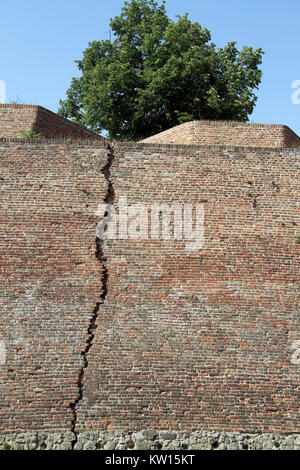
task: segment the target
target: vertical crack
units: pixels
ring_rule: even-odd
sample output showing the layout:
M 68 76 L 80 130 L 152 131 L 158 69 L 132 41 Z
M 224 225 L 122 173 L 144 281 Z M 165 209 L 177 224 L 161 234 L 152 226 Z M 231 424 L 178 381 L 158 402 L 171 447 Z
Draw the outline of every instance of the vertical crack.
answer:
M 78 391 L 77 399 L 69 405 L 73 414 L 73 418 L 71 424 L 71 431 L 75 437 L 72 443 L 72 449 L 74 449 L 78 439 L 76 428 L 77 418 L 77 409 L 78 405 L 83 398 L 84 392 L 84 380 L 85 372 L 88 366 L 88 359 L 87 357 L 90 350 L 93 345 L 93 341 L 97 330 L 97 321 L 101 305 L 105 302 L 108 290 L 107 286 L 108 278 L 107 258 L 104 257 L 102 245 L 104 241 L 97 237 L 96 238 L 96 256 L 101 264 L 102 270 L 102 289 L 100 299 L 95 305 L 89 324 L 87 332 L 88 338 L 85 345 L 85 349 L 81 353 L 83 357 L 83 364 L 79 374 L 77 383 Z M 113 203 L 114 199 L 114 192 L 113 185 L 111 181 L 111 175 L 110 170 L 114 160 L 113 146 L 108 145 L 107 150 L 107 161 L 105 165 L 101 170 L 101 172 L 104 176 L 108 184 L 107 193 L 105 199 L 105 203 Z

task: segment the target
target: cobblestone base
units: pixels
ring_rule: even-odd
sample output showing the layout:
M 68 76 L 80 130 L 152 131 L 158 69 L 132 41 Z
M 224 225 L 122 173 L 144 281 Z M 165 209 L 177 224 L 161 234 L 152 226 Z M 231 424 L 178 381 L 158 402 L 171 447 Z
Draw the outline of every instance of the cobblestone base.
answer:
M 45 433 L 31 433 L 0 435 L 0 450 L 72 450 L 73 446 L 75 450 L 300 450 L 300 434 L 293 434 L 281 435 L 268 433 L 260 434 L 253 434 L 226 432 L 212 432 L 196 431 L 192 432 L 158 431 L 149 429 L 136 432 L 126 433 L 122 431 L 100 432 L 85 432 L 77 435 L 77 441 L 74 446 L 76 438 L 72 432 L 51 434 Z

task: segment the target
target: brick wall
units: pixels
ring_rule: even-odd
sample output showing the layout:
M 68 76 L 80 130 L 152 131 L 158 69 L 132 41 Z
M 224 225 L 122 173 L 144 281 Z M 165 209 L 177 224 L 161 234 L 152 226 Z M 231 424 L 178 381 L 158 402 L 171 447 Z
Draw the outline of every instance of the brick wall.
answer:
M 32 130 L 41 134 L 44 138 L 53 139 L 73 139 L 105 140 L 100 136 L 40 106 L 30 105 L 0 104 L 0 137 L 11 138 L 20 138 L 22 133 Z
M 4 137 L 8 138 L 15 137 L 20 137 L 22 133 L 34 128 L 37 116 L 37 107 L 29 105 L 25 106 L 21 105 L 6 105 L 0 104 L 0 137 Z
M 247 124 L 236 122 L 208 121 L 191 121 L 175 127 L 146 139 L 141 142 L 148 143 L 183 144 L 188 145 L 219 145 L 238 146 L 261 147 L 296 147 L 300 146 L 300 139 L 289 127 L 282 125 Z
M 153 201 L 187 203 L 205 200 L 205 245 L 202 250 L 188 251 L 185 242 L 170 240 L 128 240 L 106 241 L 104 251 L 109 267 L 108 295 L 100 312 L 98 328 L 85 378 L 85 393 L 79 405 L 77 427 L 78 431 L 106 429 L 154 429 L 258 432 L 299 432 L 299 366 L 291 363 L 293 341 L 300 340 L 299 321 L 299 257 L 300 245 L 295 238 L 299 230 L 299 152 L 267 149 L 145 146 L 132 144 L 116 146 L 111 173 L 116 208 L 121 197 L 126 196 L 129 205 L 143 203 L 149 207 Z
M 186 431 L 299 433 L 299 365 L 292 363 L 292 345 L 299 340 L 299 243 L 295 240 L 299 230 L 299 150 L 136 144 L 118 144 L 112 156 L 100 142 L 27 142 L 3 139 L 0 143 L 1 165 L 0 183 L 1 199 L 1 297 L 0 340 L 6 344 L 6 363 L 0 365 L 0 435 L 25 432 L 76 432 L 78 437 L 85 432 L 135 431 L 147 429 Z M 118 208 L 120 198 L 126 196 L 128 204 L 159 202 L 184 204 L 205 201 L 205 246 L 198 250 L 188 250 L 185 240 L 108 240 L 101 244 L 102 262 L 97 256 L 95 228 L 101 216 L 95 216 L 97 205 L 109 200 Z
M 0 296 L 1 313 L 0 324 L 0 340 L 6 344 L 6 364 L 0 366 L 0 434 L 29 431 L 70 431 L 74 415 L 70 405 L 78 397 L 78 378 L 83 362 L 81 352 L 85 346 L 90 318 L 102 291 L 102 265 L 96 257 L 95 226 L 98 219 L 94 214 L 97 204 L 103 202 L 107 189 L 107 183 L 101 171 L 106 162 L 107 154 L 105 146 L 98 143 L 65 144 L 56 142 L 36 143 L 0 140 L 1 169 L 0 176 L 1 205 Z

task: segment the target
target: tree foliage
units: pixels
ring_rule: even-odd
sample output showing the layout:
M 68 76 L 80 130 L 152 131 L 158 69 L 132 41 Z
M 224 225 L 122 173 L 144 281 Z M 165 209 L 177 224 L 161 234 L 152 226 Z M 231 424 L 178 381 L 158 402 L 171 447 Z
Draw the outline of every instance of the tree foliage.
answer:
M 198 119 L 247 121 L 254 108 L 257 98 L 254 93 L 261 81 L 262 71 L 258 68 L 262 61 L 262 50 L 244 46 L 239 52 L 235 42 L 230 42 L 223 48 L 216 48 L 209 31 L 189 19 L 188 15 L 178 16 L 176 21 L 172 21 L 167 15 L 164 1 L 160 4 L 153 0 L 132 0 L 125 3 L 120 15 L 111 20 L 110 27 L 113 33 L 113 40 L 92 41 L 84 52 L 82 60 L 76 61 L 81 74 L 80 78 L 73 78 L 65 100 L 60 102 L 59 114 L 69 118 L 97 132 L 106 130 L 110 139 L 125 140 L 139 140 L 186 121 Z

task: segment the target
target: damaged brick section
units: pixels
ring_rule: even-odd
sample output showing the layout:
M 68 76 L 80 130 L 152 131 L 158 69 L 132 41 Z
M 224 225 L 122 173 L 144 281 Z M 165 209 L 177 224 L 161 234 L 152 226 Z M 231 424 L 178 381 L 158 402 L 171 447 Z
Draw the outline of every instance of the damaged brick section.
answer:
M 78 396 L 75 402 L 71 403 L 70 407 L 73 413 L 73 418 L 71 426 L 71 430 L 75 437 L 72 443 L 72 449 L 74 449 L 77 442 L 77 434 L 76 430 L 77 416 L 77 407 L 83 398 L 84 392 L 84 381 L 85 371 L 88 366 L 88 354 L 93 344 L 93 342 L 97 328 L 97 322 L 101 306 L 105 301 L 107 293 L 108 273 L 107 265 L 106 263 L 108 258 L 104 257 L 102 246 L 103 241 L 97 237 L 96 240 L 96 256 L 101 264 L 102 272 L 102 291 L 100 295 L 100 300 L 96 303 L 89 325 L 87 332 L 88 336 L 84 351 L 82 351 L 83 361 L 83 365 L 79 374 L 77 383 L 78 387 Z M 110 176 L 110 169 L 114 159 L 114 155 L 112 146 L 108 145 L 107 160 L 106 165 L 101 169 L 101 173 L 103 174 L 107 182 L 107 193 L 104 201 L 106 204 L 110 203 L 112 204 L 114 200 L 114 191 Z

